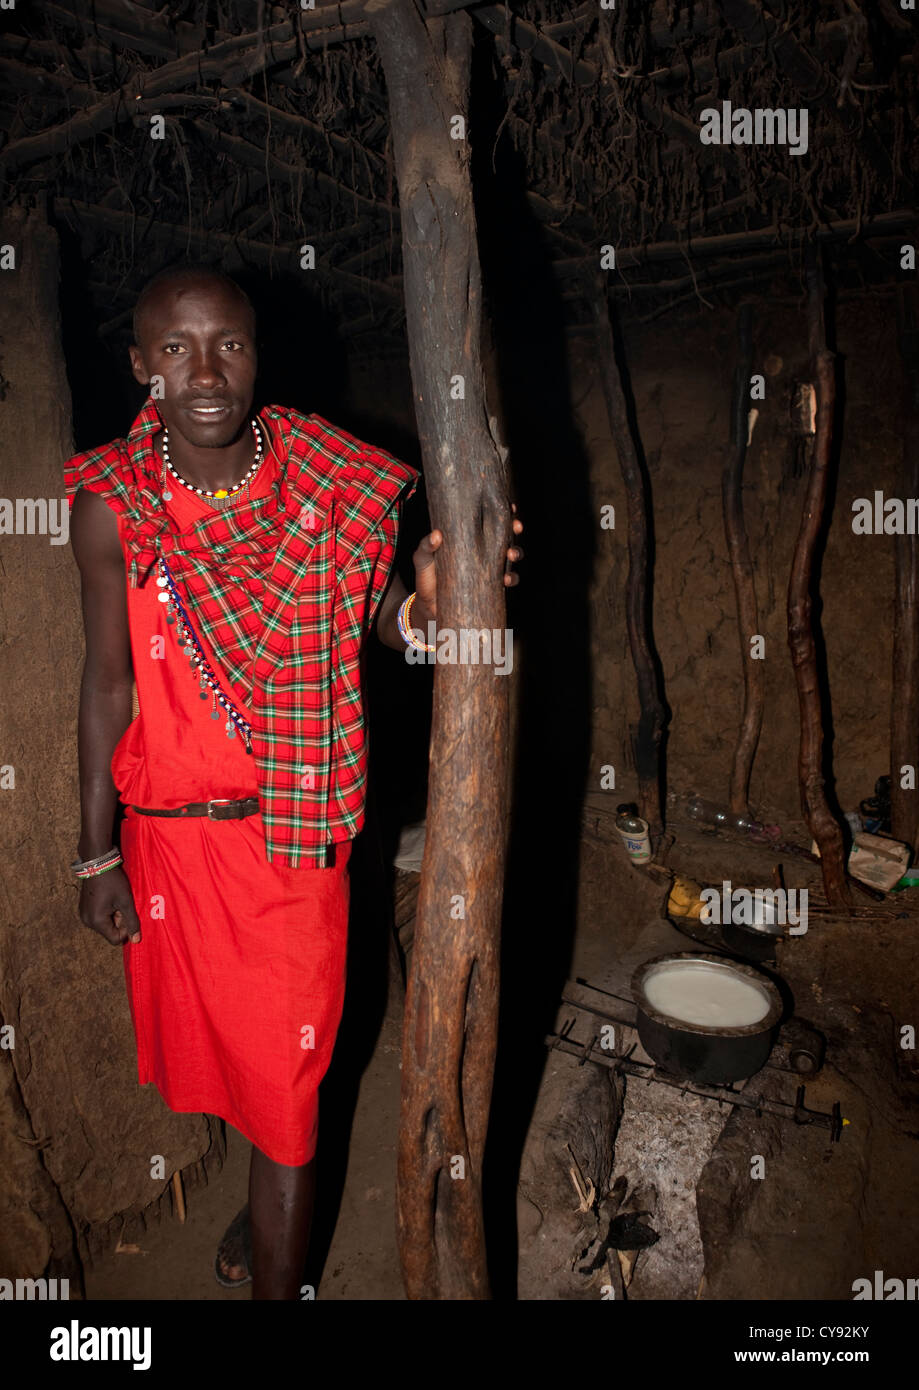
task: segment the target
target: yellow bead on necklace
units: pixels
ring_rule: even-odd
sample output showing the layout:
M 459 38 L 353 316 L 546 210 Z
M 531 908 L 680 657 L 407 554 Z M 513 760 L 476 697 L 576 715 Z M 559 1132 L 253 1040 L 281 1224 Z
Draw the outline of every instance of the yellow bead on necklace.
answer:
M 163 462 L 163 488 L 162 495 L 165 500 L 170 500 L 172 495 L 166 487 L 166 470 L 188 490 L 196 494 L 213 505 L 221 505 L 228 497 L 233 497 L 247 489 L 262 460 L 263 452 L 263 444 L 261 432 L 256 421 L 252 419 L 251 423 L 256 445 L 255 457 L 253 463 L 241 481 L 232 489 L 221 488 L 213 492 L 193 485 L 183 478 L 174 467 L 169 457 L 168 440 L 168 429 L 164 429 L 161 447 Z

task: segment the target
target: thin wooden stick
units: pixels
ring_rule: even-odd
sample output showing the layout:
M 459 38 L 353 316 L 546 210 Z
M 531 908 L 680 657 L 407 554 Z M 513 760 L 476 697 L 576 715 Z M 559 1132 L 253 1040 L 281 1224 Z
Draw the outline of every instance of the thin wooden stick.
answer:
M 735 370 L 732 409 L 732 446 L 722 476 L 722 495 L 725 532 L 735 592 L 744 684 L 743 710 L 731 770 L 729 800 L 731 811 L 740 814 L 748 813 L 750 775 L 762 725 L 765 701 L 764 661 L 751 654 L 751 640 L 758 632 L 758 615 L 752 562 L 744 521 L 742 486 L 748 431 L 747 419 L 752 365 L 752 306 L 744 303 L 738 315 L 738 362 Z
M 171 1181 L 177 1217 L 180 1223 L 184 1223 L 186 1219 L 186 1206 L 181 1172 L 177 1170 L 173 1173 Z

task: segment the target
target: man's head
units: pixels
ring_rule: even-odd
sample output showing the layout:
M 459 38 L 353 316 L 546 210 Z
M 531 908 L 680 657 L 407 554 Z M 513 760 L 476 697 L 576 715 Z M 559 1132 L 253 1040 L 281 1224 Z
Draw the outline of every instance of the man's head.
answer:
M 135 378 L 144 385 L 161 378 L 161 390 L 153 394 L 164 423 L 194 446 L 219 449 L 233 442 L 246 427 L 252 403 L 257 364 L 254 309 L 244 291 L 222 272 L 204 267 L 188 266 L 159 272 L 142 289 L 134 311 L 135 344 L 128 349 Z

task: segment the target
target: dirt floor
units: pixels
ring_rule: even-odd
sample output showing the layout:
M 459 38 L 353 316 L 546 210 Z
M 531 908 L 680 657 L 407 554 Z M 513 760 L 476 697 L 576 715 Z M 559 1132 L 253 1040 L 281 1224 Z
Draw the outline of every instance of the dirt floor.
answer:
M 305 1279 L 312 1280 L 318 1299 L 403 1299 L 395 1236 L 394 1194 L 399 1092 L 400 1027 L 396 1019 L 385 1017 L 376 1048 L 360 1084 L 340 1201 L 334 1214 L 339 1176 L 329 1171 L 328 1155 L 321 1153 L 314 1243 Z M 186 1223 L 166 1219 L 149 1229 L 139 1245 L 107 1255 L 86 1272 L 86 1299 L 157 1300 L 248 1300 L 252 1286 L 230 1292 L 217 1285 L 213 1271 L 215 1249 L 226 1226 L 246 1199 L 250 1144 L 227 1125 L 228 1156 L 223 1169 L 207 1186 L 189 1194 Z M 323 1270 L 316 1269 L 323 1255 L 322 1245 L 327 1247 Z
M 699 1281 L 703 1253 L 686 1251 L 687 1267 L 672 1293 L 654 1272 L 667 1248 L 642 1253 L 635 1267 L 633 1296 L 778 1299 L 851 1298 L 851 1281 L 881 1268 L 887 1277 L 916 1277 L 919 1265 L 915 1218 L 919 1197 L 917 1052 L 900 1047 L 901 1027 L 917 1021 L 916 983 L 919 965 L 919 891 L 889 896 L 881 911 L 846 921 L 820 912 L 820 869 L 806 860 L 677 823 L 666 864 L 705 883 L 770 884 L 772 865 L 781 859 L 788 887 L 809 887 L 811 910 L 808 932 L 781 947 L 777 968 L 793 992 L 795 1012 L 825 1033 L 829 1045 L 824 1070 L 807 1088 L 807 1105 L 826 1110 L 838 1099 L 849 1122 L 839 1143 L 831 1143 L 827 1131 L 740 1113 L 725 1128 L 719 1121 L 707 1140 L 715 1149 L 698 1185 L 706 1277 Z M 374 1027 L 357 1030 L 347 1019 L 367 1021 L 368 976 L 387 972 L 380 958 L 353 972 L 339 1049 L 323 1090 L 319 1184 L 313 1243 L 306 1277 L 322 1299 L 403 1299 L 395 1237 L 394 1194 L 400 1067 L 401 998 L 397 987 L 376 1009 Z M 87 1299 L 248 1299 L 251 1290 L 223 1291 L 213 1279 L 213 1254 L 224 1228 L 246 1197 L 249 1144 L 228 1128 L 228 1161 L 208 1186 L 190 1193 L 186 1223 L 166 1217 L 135 1246 L 108 1254 L 87 1271 Z M 572 945 L 567 977 L 601 981 L 633 952 L 649 922 L 659 919 L 667 892 L 617 857 L 617 846 L 584 840 L 582 864 L 585 880 L 578 913 L 582 925 Z M 642 1136 L 623 1130 L 621 1158 L 634 1164 Z M 712 1130 L 711 1123 L 693 1117 L 708 1103 L 687 1100 L 684 1122 Z M 749 1181 L 752 1154 L 765 1155 L 767 1180 Z M 777 1093 L 794 1099 L 796 1078 L 777 1073 Z

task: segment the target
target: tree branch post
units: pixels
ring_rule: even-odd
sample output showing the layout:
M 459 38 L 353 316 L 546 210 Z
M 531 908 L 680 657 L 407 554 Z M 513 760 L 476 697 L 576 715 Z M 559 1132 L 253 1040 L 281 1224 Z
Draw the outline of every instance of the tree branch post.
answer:
M 807 310 L 810 348 L 816 395 L 816 432 L 800 529 L 792 562 L 787 601 L 788 639 L 797 688 L 800 715 L 799 778 L 803 816 L 819 850 L 827 903 L 845 908 L 852 904 L 847 882 L 842 831 L 826 799 L 823 772 L 824 734 L 816 641 L 814 635 L 812 588 L 814 564 L 824 520 L 831 459 L 835 402 L 835 357 L 826 347 L 824 316 L 824 288 L 818 250 L 811 245 L 807 254 Z
M 891 834 L 919 852 L 919 790 L 915 789 L 916 770 L 919 765 L 919 541 L 916 536 L 904 533 L 895 537 L 895 571 L 891 733 Z M 904 499 L 919 497 L 919 294 L 914 284 L 901 284 L 897 292 L 897 314 L 903 388 L 903 452 L 901 470 L 901 495 Z M 913 768 L 912 786 L 903 786 L 905 768 Z
M 500 921 L 507 833 L 505 808 L 508 748 L 508 683 L 494 666 L 470 660 L 447 664 L 437 655 L 435 671 L 426 840 L 404 1020 L 401 1118 L 397 1184 L 397 1226 L 404 1283 L 409 1299 L 483 1299 L 489 1296 L 482 1207 L 482 1170 L 496 1048 Z M 367 7 L 386 79 L 401 218 L 405 300 L 413 391 L 431 520 L 445 537 L 437 556 L 437 629 L 460 640 L 463 630 L 506 634 L 504 554 L 512 536 L 505 467 L 488 425 L 481 352 L 482 289 L 470 171 L 469 122 L 471 23 L 466 14 L 424 19 L 411 0 L 371 0 Z
M 616 355 L 604 276 L 588 276 L 585 288 L 594 323 L 601 378 L 612 437 L 618 457 L 627 499 L 629 567 L 626 594 L 626 621 L 639 698 L 639 722 L 630 729 L 633 757 L 638 781 L 640 813 L 649 823 L 653 839 L 658 839 L 663 828 L 660 761 L 667 712 L 661 694 L 651 618 L 649 592 L 650 555 L 648 483 L 632 433 L 623 383 Z
M 763 721 L 765 697 L 765 680 L 762 660 L 753 656 L 750 642 L 758 632 L 758 616 L 753 569 L 743 512 L 743 474 L 748 435 L 748 409 L 752 363 L 752 305 L 743 304 L 738 315 L 738 359 L 734 375 L 731 448 L 722 476 L 722 495 L 725 533 L 737 605 L 738 625 L 744 681 L 743 711 L 731 768 L 729 801 L 731 812 L 748 814 L 750 776 Z

